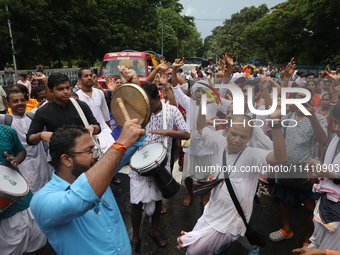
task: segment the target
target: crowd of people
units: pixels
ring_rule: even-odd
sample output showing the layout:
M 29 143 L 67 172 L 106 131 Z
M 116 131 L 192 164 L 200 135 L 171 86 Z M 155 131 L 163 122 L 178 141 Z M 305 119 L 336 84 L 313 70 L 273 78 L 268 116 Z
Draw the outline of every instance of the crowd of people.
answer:
M 204 68 L 192 68 L 190 77 L 184 77 L 180 70 L 186 59 L 177 59 L 172 63 L 162 63 L 153 69 L 141 87 L 150 102 L 150 120 L 143 129 L 136 119 L 126 120 L 122 128 L 118 126 L 110 110 L 112 96 L 119 87 L 127 83 L 140 84 L 136 70 L 122 66 L 118 67 L 120 77 L 105 77 L 107 90 L 97 82 L 97 77 L 89 67 L 78 70 L 78 81 L 73 88 L 68 75 L 53 72 L 47 79 L 40 68 L 30 74 L 35 86 L 23 74 L 7 94 L 0 87 L 0 94 L 4 107 L 0 108 L 0 169 L 8 169 L 25 177 L 29 191 L 17 201 L 0 206 L 0 250 L 5 254 L 21 254 L 27 251 L 45 255 L 50 244 L 58 254 L 83 254 L 137 254 L 143 251 L 140 230 L 143 211 L 151 217 L 150 236 L 158 247 L 166 247 L 168 240 L 165 232 L 159 229 L 160 216 L 167 211 L 160 188 L 152 176 L 144 176 L 129 167 L 132 234 L 130 238 L 110 186 L 121 182 L 116 175 L 136 151 L 153 144 L 163 144 L 166 151 L 164 170 L 171 173 L 174 166 L 174 150 L 178 150 L 178 162 L 187 194 L 183 201 L 183 206 L 190 206 L 195 198 L 195 184 L 199 181 L 223 180 L 207 194 L 200 197 L 204 210 L 192 231 L 179 233 L 178 248 L 186 248 L 186 254 L 220 254 L 236 240 L 247 249 L 249 255 L 260 255 L 260 248 L 251 244 L 245 235 L 247 229 L 234 204 L 224 179 L 228 177 L 248 222 L 252 214 L 254 200 L 259 182 L 274 185 L 273 193 L 280 199 L 280 210 L 282 214 L 282 228 L 268 234 L 272 243 L 295 237 L 289 220 L 293 207 L 305 206 L 305 234 L 303 242 L 292 253 L 312 255 L 340 253 L 339 237 L 340 163 L 340 64 L 334 72 L 327 66 L 320 75 L 298 72 L 293 58 L 284 68 L 262 67 L 252 69 L 236 66 L 232 53 L 226 53 L 219 62 Z M 307 170 L 300 176 L 265 170 L 275 166 Z M 212 166 L 226 167 L 234 171 L 217 171 Z M 240 101 L 244 102 L 242 114 L 236 114 Z M 246 173 L 241 169 L 258 169 Z

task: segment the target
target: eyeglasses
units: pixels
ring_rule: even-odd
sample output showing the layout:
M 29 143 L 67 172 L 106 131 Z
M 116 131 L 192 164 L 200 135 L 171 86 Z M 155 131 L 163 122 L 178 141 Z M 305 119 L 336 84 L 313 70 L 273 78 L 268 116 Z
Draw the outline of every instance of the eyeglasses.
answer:
M 92 154 L 92 158 L 96 158 L 99 152 L 99 149 L 98 148 L 94 148 L 92 151 L 78 152 L 72 152 L 68 153 L 69 155 L 78 154 Z

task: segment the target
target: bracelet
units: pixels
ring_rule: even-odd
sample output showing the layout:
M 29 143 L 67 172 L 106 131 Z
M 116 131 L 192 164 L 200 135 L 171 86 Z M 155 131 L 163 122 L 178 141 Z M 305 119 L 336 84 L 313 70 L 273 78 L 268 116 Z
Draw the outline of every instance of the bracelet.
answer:
M 40 131 L 39 136 L 40 141 L 42 139 L 41 136 L 42 132 L 41 133 Z
M 281 123 L 275 123 L 277 124 L 272 124 L 271 127 L 273 129 L 281 129 L 282 127 Z
M 115 143 L 112 144 L 111 147 L 112 148 L 117 150 L 124 155 L 127 149 L 126 146 L 120 143 L 115 142 Z
M 121 145 L 119 146 L 127 147 L 125 145 L 121 143 L 116 142 L 113 144 Z

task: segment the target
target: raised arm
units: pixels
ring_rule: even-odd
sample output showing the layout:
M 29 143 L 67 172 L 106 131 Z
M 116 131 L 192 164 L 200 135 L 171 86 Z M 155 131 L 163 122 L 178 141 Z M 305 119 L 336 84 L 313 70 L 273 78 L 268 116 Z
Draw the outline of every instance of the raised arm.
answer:
M 294 58 L 292 58 L 290 62 L 287 64 L 284 74 L 284 78 L 281 84 L 281 87 L 288 87 L 288 81 L 290 80 L 291 76 L 294 72 L 296 68 L 296 66 Z
M 265 108 L 268 109 L 269 109 L 272 104 L 272 98 L 270 96 L 268 87 L 269 83 L 269 82 L 268 78 L 260 78 L 259 81 L 260 90 L 262 91 L 262 97 L 264 98 L 265 102 Z
M 275 164 L 285 163 L 287 160 L 287 154 L 285 141 L 283 135 L 282 135 L 280 119 L 281 117 L 281 110 L 279 106 L 278 108 L 275 112 L 270 115 L 269 116 L 271 120 L 272 126 L 273 150 L 267 157 L 267 163 L 271 165 L 277 165 Z
M 318 119 L 316 116 L 314 109 L 314 107 L 307 103 L 303 105 L 305 106 L 305 108 L 312 114 L 309 116 L 305 116 L 308 117 L 311 123 L 314 135 L 316 138 L 319 144 L 320 144 L 323 146 L 325 146 L 327 142 L 327 136 Z
M 123 156 L 121 152 L 115 149 L 110 148 L 98 162 L 93 166 L 85 173 L 89 182 L 93 190 L 98 197 L 101 197 L 104 193 L 109 185 L 119 164 L 119 163 Z M 132 146 L 137 140 L 145 134 L 145 130 L 140 127 L 137 123 L 137 119 L 133 119 L 135 120 L 126 121 L 124 125 L 121 133 L 119 137 L 116 142 L 122 144 L 128 148 Z
M 170 67 L 170 63 L 169 62 L 165 62 L 158 65 L 158 66 L 154 68 L 152 72 L 150 73 L 146 79 L 146 82 L 153 82 L 157 73 L 161 70 L 164 69 L 168 69 L 166 68 Z
M 177 102 L 174 94 L 171 87 L 171 84 L 167 82 L 167 83 L 163 85 L 163 88 L 166 94 L 170 104 L 176 107 L 177 107 Z
M 174 63 L 172 65 L 172 86 L 175 87 L 178 85 L 178 81 L 177 70 L 180 66 L 183 66 L 185 62 L 184 63 L 184 58 L 180 59 L 175 59 Z
M 223 78 L 223 82 L 224 84 L 228 84 L 230 80 L 231 74 L 232 76 L 232 71 L 234 63 L 233 58 L 234 58 L 232 53 L 231 52 L 227 52 L 223 57 L 226 64 L 227 68 L 224 73 Z
M 44 74 L 40 72 L 37 72 L 32 74 L 33 79 L 37 80 L 42 82 L 45 92 L 47 101 L 51 101 L 53 98 L 53 96 L 48 86 L 47 82 L 47 78 Z

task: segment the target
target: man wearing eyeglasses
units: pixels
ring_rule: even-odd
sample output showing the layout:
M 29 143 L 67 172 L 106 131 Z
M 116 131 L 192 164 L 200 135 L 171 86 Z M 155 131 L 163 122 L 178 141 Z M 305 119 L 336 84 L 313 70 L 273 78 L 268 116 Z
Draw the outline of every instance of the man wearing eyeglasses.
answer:
M 141 137 L 146 133 L 135 119 L 126 122 L 118 139 L 104 155 L 101 160 L 97 161 L 99 156 L 95 148 L 88 130 L 77 126 L 64 126 L 53 133 L 50 143 L 50 153 L 53 166 L 55 170 L 51 181 L 35 194 L 31 203 L 31 209 L 39 227 L 46 235 L 51 245 L 59 255 L 68 254 L 76 254 L 89 255 L 98 254 L 102 255 L 117 254 L 132 254 L 129 238 L 121 215 L 109 185 L 112 178 L 121 161 L 124 161 L 125 150 L 130 147 Z

